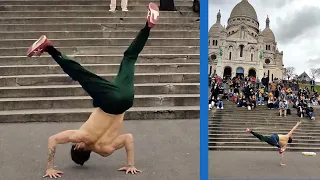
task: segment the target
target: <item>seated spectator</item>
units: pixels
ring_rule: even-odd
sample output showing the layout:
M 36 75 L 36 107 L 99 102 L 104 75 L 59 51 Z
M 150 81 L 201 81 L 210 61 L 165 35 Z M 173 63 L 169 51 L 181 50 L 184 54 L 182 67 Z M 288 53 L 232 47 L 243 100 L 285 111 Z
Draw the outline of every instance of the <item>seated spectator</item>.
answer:
M 316 97 L 314 96 L 311 97 L 311 102 L 314 106 L 317 105 L 318 105 L 318 101 Z
M 269 94 L 268 104 L 267 105 L 269 109 L 274 109 L 274 99 L 272 93 Z
M 306 109 L 306 113 L 311 120 L 315 120 L 315 116 L 314 111 L 312 107 L 307 107 Z
M 219 98 L 217 100 L 217 109 L 224 109 L 224 105 L 222 100 L 223 99 Z
M 279 106 L 279 110 L 280 118 L 283 114 L 285 118 L 287 114 L 288 104 L 285 100 L 281 100 L 283 101 L 280 101 Z
M 274 100 L 275 102 L 274 101 L 274 106 L 275 108 L 279 108 L 280 106 L 281 98 L 279 96 L 279 98 Z

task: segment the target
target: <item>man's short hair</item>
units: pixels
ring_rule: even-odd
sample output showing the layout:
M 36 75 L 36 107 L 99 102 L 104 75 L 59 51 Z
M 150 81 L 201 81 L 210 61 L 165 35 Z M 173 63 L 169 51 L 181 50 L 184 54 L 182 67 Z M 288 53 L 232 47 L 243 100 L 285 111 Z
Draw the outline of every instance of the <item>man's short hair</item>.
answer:
M 288 142 L 288 143 L 292 143 L 292 137 L 289 137 Z
M 75 146 L 77 145 L 72 145 L 71 148 L 71 157 L 72 159 L 75 163 L 80 165 L 83 166 L 86 161 L 89 160 L 91 152 L 92 151 L 88 151 L 81 149 L 79 149 L 75 150 Z

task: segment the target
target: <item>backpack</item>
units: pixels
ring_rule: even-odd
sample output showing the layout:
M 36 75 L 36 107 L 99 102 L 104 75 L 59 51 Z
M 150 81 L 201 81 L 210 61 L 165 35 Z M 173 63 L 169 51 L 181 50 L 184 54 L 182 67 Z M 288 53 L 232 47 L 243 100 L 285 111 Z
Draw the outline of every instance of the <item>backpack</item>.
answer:
M 193 7 L 192 7 L 194 12 L 200 12 L 200 0 L 193 0 Z
M 174 0 L 160 0 L 160 5 L 159 10 L 162 11 L 176 11 L 176 9 L 174 5 Z

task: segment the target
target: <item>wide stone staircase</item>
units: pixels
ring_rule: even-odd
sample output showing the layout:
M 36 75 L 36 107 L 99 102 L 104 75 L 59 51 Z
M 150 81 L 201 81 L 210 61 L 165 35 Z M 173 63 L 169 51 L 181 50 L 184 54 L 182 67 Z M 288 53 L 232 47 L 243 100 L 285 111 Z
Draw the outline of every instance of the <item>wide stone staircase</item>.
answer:
M 301 118 L 296 115 L 296 109 L 291 108 L 292 115 L 287 115 L 287 117 L 279 117 L 278 110 L 270 110 L 265 106 L 259 106 L 255 109 L 250 111 L 246 108 L 238 108 L 233 102 L 225 102 L 225 106 L 223 110 L 213 110 L 216 112 L 211 112 L 211 117 L 209 117 L 209 150 L 215 150 L 222 151 L 226 150 L 249 151 L 269 151 L 276 150 L 276 147 L 273 147 L 264 142 L 262 142 L 251 134 L 246 132 L 246 128 L 249 128 L 263 135 L 269 136 L 274 133 L 281 134 L 286 134 L 294 127 L 299 120 L 303 121 L 293 135 L 293 142 L 288 146 L 287 151 L 311 151 L 316 152 L 320 150 L 320 125 L 319 121 L 320 110 L 315 107 L 315 112 L 317 120 L 315 121 L 305 118 Z
M 0 122 L 65 122 L 86 121 L 92 110 L 92 101 L 77 82 L 71 80 L 47 54 L 41 57 L 33 58 L 27 58 L 26 53 L 30 45 L 43 34 L 47 35 L 59 50 L 80 63 L 86 68 L 109 80 L 113 79 L 116 75 L 124 52 L 139 31 L 145 24 L 149 0 L 128 0 L 128 6 L 129 12 L 118 11 L 114 13 L 109 12 L 109 0 L 0 0 Z M 136 65 L 135 84 L 135 97 L 134 106 L 126 112 L 125 120 L 180 119 L 199 119 L 199 108 L 200 64 L 199 55 L 199 19 L 198 14 L 192 12 L 192 0 L 175 0 L 177 12 L 161 12 L 159 24 L 152 30 L 150 38 L 139 58 Z

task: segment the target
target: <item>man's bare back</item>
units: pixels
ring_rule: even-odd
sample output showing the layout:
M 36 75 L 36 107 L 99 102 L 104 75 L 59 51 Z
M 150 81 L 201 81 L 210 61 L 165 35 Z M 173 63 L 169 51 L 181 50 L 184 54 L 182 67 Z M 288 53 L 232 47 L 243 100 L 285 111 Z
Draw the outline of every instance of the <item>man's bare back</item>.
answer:
M 119 135 L 119 132 L 122 131 L 123 123 L 124 113 L 119 115 L 114 115 L 106 113 L 99 108 L 95 108 L 95 109 L 86 122 L 80 127 L 79 131 L 83 133 L 87 134 L 91 142 L 92 142 L 86 149 L 90 150 L 104 156 L 106 155 L 104 149 L 109 149 L 107 148 L 109 145 L 111 150 L 112 148 L 111 146 L 114 141 Z
M 59 144 L 73 143 L 76 144 L 71 151 L 78 151 L 75 153 L 82 154 L 88 154 L 88 158 L 83 161 L 79 163 L 75 161 L 77 163 L 83 165 L 83 163 L 89 159 L 91 151 L 105 157 L 111 155 L 114 151 L 125 147 L 127 154 L 127 165 L 117 170 L 129 172 L 133 174 L 141 171 L 134 167 L 134 160 L 133 137 L 131 134 L 123 134 L 119 135 L 119 132 L 123 129 L 122 122 L 123 124 L 124 113 L 117 115 L 110 114 L 106 113 L 99 108 L 95 108 L 95 109 L 86 122 L 81 126 L 79 130 L 70 130 L 64 131 L 50 137 L 49 136 L 48 150 L 47 169 L 45 177 L 61 177 L 62 172 L 54 169 L 53 163 L 56 150 L 56 145 Z

